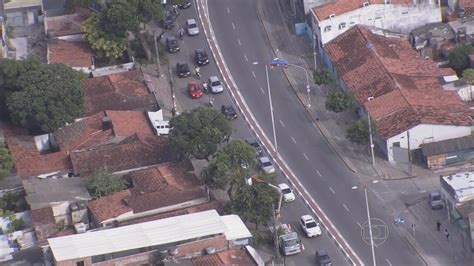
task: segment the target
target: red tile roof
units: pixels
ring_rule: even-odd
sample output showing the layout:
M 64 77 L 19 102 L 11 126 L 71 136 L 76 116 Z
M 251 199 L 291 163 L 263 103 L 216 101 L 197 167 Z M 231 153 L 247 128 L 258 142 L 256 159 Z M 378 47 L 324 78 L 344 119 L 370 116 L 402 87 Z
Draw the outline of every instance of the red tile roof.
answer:
M 77 13 L 65 15 L 50 17 L 46 17 L 46 22 L 48 34 L 50 32 L 54 33 L 54 35 L 59 37 L 69 35 L 83 34 L 82 25 L 83 22 L 90 17 L 91 11 L 88 9 L 82 8 L 78 8 L 76 12 Z
M 438 78 L 447 75 L 454 75 L 453 70 L 441 70 L 432 61 L 421 58 L 410 46 L 406 40 L 395 38 L 389 38 L 374 34 L 366 27 L 357 25 L 336 38 L 327 45 L 326 49 L 339 77 L 343 80 L 358 102 L 365 106 L 376 123 L 379 135 L 386 139 L 403 132 L 416 125 L 423 124 L 470 126 L 471 122 L 468 106 L 462 102 L 455 92 L 444 91 L 439 83 Z M 368 97 L 374 97 L 373 101 L 368 101 Z
M 331 14 L 335 14 L 337 16 L 356 10 L 363 7 L 364 2 L 368 2 L 371 4 L 384 4 L 386 0 L 335 0 L 323 5 L 312 8 L 314 12 L 320 21 L 328 19 Z M 391 0 L 391 4 L 396 5 L 406 5 L 413 4 L 413 0 Z
M 125 199 L 131 196 L 131 191 L 127 189 L 113 194 L 111 195 L 92 200 L 92 201 L 88 202 L 88 208 L 93 214 L 99 223 L 126 213 L 133 210 L 125 203 Z
M 459 0 L 459 5 L 464 8 L 474 8 L 474 1 L 472 0 Z
M 8 125 L 3 127 L 4 131 L 5 141 L 14 161 L 18 176 L 22 177 L 37 176 L 37 175 L 49 173 L 57 171 L 68 171 L 72 169 L 72 165 L 66 152 L 62 151 L 44 154 L 40 153 L 37 148 L 33 137 L 27 133 L 24 129 L 12 125 Z
M 44 208 L 31 210 L 31 216 L 32 224 L 34 228 L 36 236 L 38 241 L 44 240 L 55 234 L 59 231 L 57 226 L 55 222 L 54 215 L 51 207 L 46 207 Z
M 153 95 L 149 90 L 144 81 L 143 73 L 139 70 L 133 70 L 110 75 L 90 78 L 84 81 L 85 95 L 85 110 L 84 115 L 88 116 L 104 110 L 135 110 L 154 109 L 156 106 L 156 101 Z
M 116 136 L 120 136 L 133 135 L 131 134 L 139 133 L 145 135 L 153 135 L 155 134 L 150 123 L 148 118 L 144 112 L 134 111 L 111 111 L 109 110 L 105 112 L 107 117 L 111 119 L 113 126 L 113 130 Z
M 92 57 L 95 56 L 95 53 L 89 45 L 88 43 L 81 41 L 71 41 L 57 40 L 53 40 L 48 43 L 48 63 L 51 64 L 55 63 L 60 64 L 64 64 L 68 66 L 73 67 L 90 68 L 92 65 Z
M 109 171 L 113 172 L 153 165 L 171 161 L 172 157 L 168 138 L 160 136 L 155 136 L 135 134 L 124 138 L 122 137 L 117 137 L 111 140 L 107 143 L 79 151 L 75 151 L 70 154 L 74 170 L 76 174 L 87 175 L 98 169 L 106 167 Z
M 193 266 L 219 266 L 242 265 L 249 266 L 253 265 L 257 265 L 256 263 L 247 252 L 246 250 L 236 249 L 230 249 L 213 254 L 197 257 L 192 259 Z

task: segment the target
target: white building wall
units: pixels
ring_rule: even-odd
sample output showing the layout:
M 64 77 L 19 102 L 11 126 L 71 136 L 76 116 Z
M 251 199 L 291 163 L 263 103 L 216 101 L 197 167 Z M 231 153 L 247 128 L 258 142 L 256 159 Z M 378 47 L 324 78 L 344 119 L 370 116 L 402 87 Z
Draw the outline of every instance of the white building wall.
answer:
M 419 148 L 421 144 L 440 141 L 450 139 L 462 137 L 467 136 L 471 134 L 471 126 L 459 126 L 437 125 L 422 124 L 417 126 L 416 126 L 409 130 L 410 146 L 411 150 Z M 386 141 L 387 149 L 387 156 L 389 161 L 393 161 L 393 144 L 400 141 L 400 148 L 408 148 L 408 140 L 407 131 L 406 131 L 390 138 Z
M 407 34 L 414 29 L 429 23 L 442 22 L 441 10 L 439 6 L 435 5 L 407 5 L 403 6 L 399 5 L 383 4 L 372 4 L 344 14 L 337 15 L 319 22 L 319 26 L 316 31 L 317 36 L 323 45 L 327 43 L 349 29 L 351 27 L 358 24 L 375 27 L 400 33 Z M 332 30 L 327 30 L 329 26 Z

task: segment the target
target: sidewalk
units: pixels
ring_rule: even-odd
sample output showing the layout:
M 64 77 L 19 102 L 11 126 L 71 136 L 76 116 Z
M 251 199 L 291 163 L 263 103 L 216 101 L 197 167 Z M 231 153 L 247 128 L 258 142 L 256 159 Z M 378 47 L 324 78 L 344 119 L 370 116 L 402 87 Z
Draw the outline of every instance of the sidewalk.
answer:
M 290 67 L 284 70 L 285 75 L 292 86 L 302 105 L 306 107 L 314 122 L 335 152 L 348 168 L 365 181 L 370 182 L 376 179 L 392 180 L 389 189 L 393 191 L 393 186 L 400 186 L 399 193 L 391 193 L 394 201 L 387 208 L 395 217 L 399 215 L 405 218 L 405 224 L 398 227 L 392 226 L 391 230 L 398 231 L 428 265 L 468 265 L 472 263 L 471 252 L 465 251 L 466 243 L 457 224 L 447 223 L 445 211 L 433 212 L 428 206 L 426 198 L 427 194 L 426 190 L 439 185 L 438 174 L 414 164 L 410 172 L 407 164 L 392 163 L 383 158 L 380 152 L 376 152 L 375 165 L 372 166 L 368 147 L 354 145 L 345 138 L 345 130 L 358 118 L 354 111 L 347 111 L 339 114 L 330 112 L 325 109 L 326 98 L 333 90 L 328 86 L 312 86 L 310 107 L 307 107 L 308 98 L 305 86 L 305 73 L 301 69 Z M 258 11 L 263 27 L 267 33 L 268 40 L 276 57 L 283 58 L 294 64 L 302 66 L 311 71 L 314 69 L 313 58 L 306 55 L 314 53 L 310 42 L 303 36 L 297 36 L 290 31 L 294 25 L 285 18 L 290 17 L 285 15 L 283 10 L 287 10 L 286 1 L 278 0 L 278 4 L 273 0 L 259 0 Z M 436 221 L 432 221 L 433 217 L 439 218 L 442 223 L 442 232 L 437 233 L 435 225 Z M 415 199 L 401 199 L 399 194 L 404 194 L 407 187 L 412 186 L 412 190 L 407 195 Z M 446 227 L 450 233 L 450 240 L 447 241 L 443 232 Z M 415 224 L 415 235 L 413 235 L 411 224 Z M 406 203 L 412 201 L 411 205 Z

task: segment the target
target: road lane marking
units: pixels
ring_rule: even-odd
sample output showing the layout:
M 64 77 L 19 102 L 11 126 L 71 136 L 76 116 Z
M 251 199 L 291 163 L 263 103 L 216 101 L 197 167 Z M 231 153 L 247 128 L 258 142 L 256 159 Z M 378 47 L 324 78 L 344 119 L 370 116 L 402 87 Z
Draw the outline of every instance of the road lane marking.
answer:
M 342 204 L 344 208 L 345 208 L 348 213 L 349 211 L 348 207 L 344 204 Z
M 352 190 L 354 190 L 358 188 L 357 186 L 352 186 Z
M 263 88 L 260 88 L 260 89 L 263 95 L 264 94 L 265 96 L 265 90 L 264 92 Z
M 292 137 L 291 136 L 291 140 L 296 144 L 296 140 Z
M 378 180 L 373 180 L 372 183 L 375 184 L 379 182 Z
M 228 14 L 230 14 L 230 9 L 227 7 L 226 9 Z
M 387 259 L 389 258 L 385 258 L 385 259 L 389 265 L 390 266 L 392 266 L 392 263 Z
M 235 31 L 235 25 L 232 21 L 232 27 Z
M 329 190 L 334 194 L 336 194 L 334 190 L 333 191 L 332 187 L 329 187 Z
M 239 38 L 238 37 L 237 41 L 240 47 L 242 44 Z
M 252 74 L 255 79 L 256 77 L 256 75 L 254 71 L 252 71 Z
M 361 224 L 358 222 L 357 221 L 358 226 L 362 229 L 363 228 Z
M 321 177 L 322 177 L 321 173 L 317 170 L 316 169 L 317 174 Z
M 304 156 L 306 160 L 310 160 L 309 159 L 305 153 L 303 153 L 303 157 Z
M 285 125 L 282 120 L 279 120 L 279 121 L 283 128 L 284 126 L 285 128 Z
M 246 55 L 245 53 L 244 55 L 244 59 L 248 62 L 249 61 L 247 56 Z

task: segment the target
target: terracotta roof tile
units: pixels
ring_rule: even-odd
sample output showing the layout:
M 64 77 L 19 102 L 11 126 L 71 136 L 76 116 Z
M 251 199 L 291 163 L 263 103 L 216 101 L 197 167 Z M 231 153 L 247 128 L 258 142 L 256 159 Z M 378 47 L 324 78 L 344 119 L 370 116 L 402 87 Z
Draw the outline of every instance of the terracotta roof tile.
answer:
M 375 121 L 379 135 L 386 139 L 403 132 L 412 127 L 419 124 L 431 124 L 465 126 L 471 125 L 468 106 L 461 101 L 455 92 L 444 91 L 439 83 L 438 78 L 447 75 L 455 75 L 453 70 L 439 69 L 433 61 L 421 58 L 410 46 L 407 40 L 396 38 L 389 38 L 372 33 L 368 28 L 359 25 L 352 28 L 336 38 L 327 45 L 326 49 L 339 75 L 358 102 L 365 106 Z M 368 101 L 368 97 L 374 97 L 373 101 Z
M 134 70 L 110 75 L 90 78 L 84 81 L 85 95 L 85 111 L 84 115 L 88 116 L 104 110 L 133 110 L 156 109 L 156 102 L 154 96 L 149 90 L 144 81 L 143 73 L 139 70 Z
M 331 14 L 335 14 L 337 16 L 356 10 L 363 7 L 363 2 L 368 2 L 371 4 L 385 4 L 384 0 L 335 0 L 323 5 L 312 8 L 314 12 L 320 21 L 328 19 Z M 390 4 L 397 5 L 406 5 L 413 4 L 413 0 L 392 0 Z
M 474 8 L 474 1 L 472 0 L 459 0 L 459 5 L 464 8 Z
M 39 209 L 31 210 L 31 216 L 32 224 L 34 228 L 36 235 L 38 241 L 44 240 L 55 234 L 59 231 L 54 218 L 53 212 L 51 207 L 46 207 Z
M 193 266 L 218 266 L 241 265 L 247 265 L 245 266 L 257 265 L 256 263 L 247 252 L 246 250 L 238 249 L 230 249 L 213 254 L 197 257 L 192 259 Z
M 87 175 L 96 170 L 105 167 L 110 171 L 113 172 L 148 166 L 170 161 L 172 157 L 169 141 L 166 137 L 135 134 L 124 138 L 119 136 L 102 145 L 79 151 L 75 151 L 70 154 L 74 170 L 78 174 L 83 175 Z
M 88 43 L 81 41 L 75 41 L 53 40 L 48 43 L 48 63 L 51 64 L 55 63 L 60 64 L 64 64 L 68 66 L 73 67 L 90 68 L 92 65 L 92 57 L 95 56 L 95 53 L 89 45 Z
M 144 112 L 134 111 L 111 111 L 109 110 L 105 112 L 107 117 L 111 119 L 113 126 L 113 130 L 116 136 L 120 136 L 133 135 L 131 134 L 139 133 L 145 135 L 154 135 L 154 132 L 148 118 Z
M 61 37 L 61 36 L 81 34 L 83 33 L 82 26 L 83 22 L 90 17 L 91 11 L 88 9 L 82 8 L 78 8 L 76 12 L 77 13 L 65 15 L 50 17 L 46 16 L 45 23 L 46 24 L 48 33 L 50 32 L 54 34 L 54 36 Z
M 99 223 L 126 213 L 133 210 L 125 203 L 125 199 L 132 195 L 128 189 L 113 194 L 108 196 L 103 197 L 93 200 L 88 203 L 88 208 L 92 213 Z

